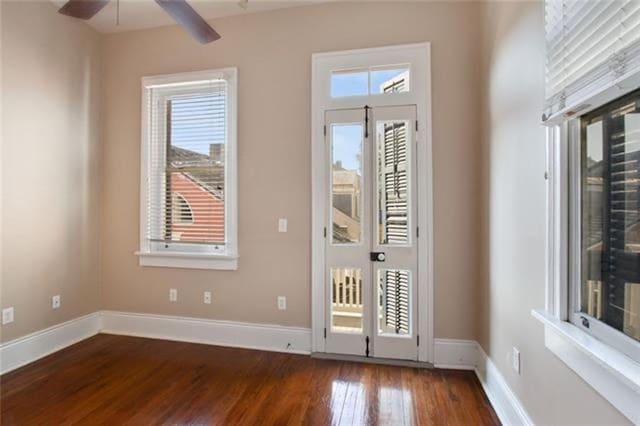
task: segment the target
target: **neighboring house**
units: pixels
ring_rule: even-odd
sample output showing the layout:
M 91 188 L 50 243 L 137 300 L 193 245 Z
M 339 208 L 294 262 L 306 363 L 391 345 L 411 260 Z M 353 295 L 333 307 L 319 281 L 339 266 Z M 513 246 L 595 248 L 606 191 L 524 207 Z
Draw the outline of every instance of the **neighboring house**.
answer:
M 341 161 L 337 161 L 333 167 L 333 180 L 332 184 L 333 198 L 333 217 L 334 239 L 343 242 L 352 242 L 359 240 L 360 230 L 361 199 L 360 192 L 360 176 L 356 170 L 350 170 L 343 168 Z
M 169 227 L 167 231 L 173 241 L 191 242 L 218 242 L 222 244 L 225 240 L 224 227 L 224 169 L 219 160 L 222 154 L 220 145 L 212 145 L 210 156 L 173 146 L 171 148 L 171 209 L 166 209 L 170 214 Z

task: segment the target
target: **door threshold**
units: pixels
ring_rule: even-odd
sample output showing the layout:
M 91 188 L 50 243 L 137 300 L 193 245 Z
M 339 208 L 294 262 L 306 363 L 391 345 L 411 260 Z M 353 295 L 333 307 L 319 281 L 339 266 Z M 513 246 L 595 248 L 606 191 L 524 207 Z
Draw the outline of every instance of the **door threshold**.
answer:
M 427 362 L 407 360 L 383 358 L 378 358 L 344 354 L 338 354 L 319 352 L 312 352 L 311 355 L 312 358 L 344 361 L 365 363 L 394 366 L 418 368 L 429 369 L 433 369 L 434 367 L 432 363 Z

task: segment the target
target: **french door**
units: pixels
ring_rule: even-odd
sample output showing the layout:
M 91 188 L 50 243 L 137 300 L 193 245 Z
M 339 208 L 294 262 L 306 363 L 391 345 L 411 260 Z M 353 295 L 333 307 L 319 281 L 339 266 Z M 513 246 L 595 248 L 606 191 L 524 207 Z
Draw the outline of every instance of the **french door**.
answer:
M 416 106 L 410 105 L 325 111 L 325 118 L 327 150 L 328 212 L 326 219 L 325 258 L 325 313 L 325 350 L 329 353 L 358 355 L 382 358 L 418 360 L 417 301 L 417 225 L 415 132 Z

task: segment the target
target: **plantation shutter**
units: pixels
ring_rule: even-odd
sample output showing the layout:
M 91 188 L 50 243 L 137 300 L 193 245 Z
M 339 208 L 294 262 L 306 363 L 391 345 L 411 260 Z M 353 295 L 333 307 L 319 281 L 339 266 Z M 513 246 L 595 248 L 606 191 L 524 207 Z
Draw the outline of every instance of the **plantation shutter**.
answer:
M 228 119 L 227 84 L 223 79 L 189 83 L 169 84 L 149 87 L 147 96 L 149 121 L 148 185 L 146 238 L 158 249 L 177 249 L 194 245 L 223 247 L 226 241 L 225 226 L 225 146 L 227 142 L 227 125 Z
M 383 164 L 380 165 L 384 191 L 379 195 L 383 206 L 383 220 L 382 239 L 381 244 L 406 244 L 408 240 L 408 213 L 407 156 L 407 122 L 395 122 L 384 125 L 383 144 Z
M 405 270 L 384 270 L 384 277 L 386 285 L 384 294 L 386 298 L 385 311 L 386 327 L 397 334 L 409 334 L 409 271 Z
M 544 115 L 545 120 L 564 110 L 579 109 L 581 102 L 589 96 L 595 94 L 640 70 L 640 0 L 546 0 L 545 6 L 546 58 L 546 99 Z

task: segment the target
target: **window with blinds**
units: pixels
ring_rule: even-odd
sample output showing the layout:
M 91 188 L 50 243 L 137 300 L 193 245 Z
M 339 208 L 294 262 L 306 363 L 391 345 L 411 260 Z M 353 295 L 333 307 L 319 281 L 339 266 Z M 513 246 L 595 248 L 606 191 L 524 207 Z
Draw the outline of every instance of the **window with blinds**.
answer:
M 170 76 L 167 81 L 155 79 L 144 85 L 145 137 L 143 149 L 144 156 L 143 177 L 146 188 L 143 201 L 143 244 L 149 252 L 184 252 L 223 254 L 229 253 L 229 189 L 235 185 L 230 181 L 229 162 L 230 128 L 231 119 L 229 80 L 222 74 L 203 79 L 202 72 L 196 75 Z
M 546 100 L 544 119 L 548 119 L 561 111 L 580 110 L 585 99 L 619 82 L 640 70 L 640 2 L 636 0 L 602 0 L 596 1 L 574 0 L 545 0 L 546 60 Z

